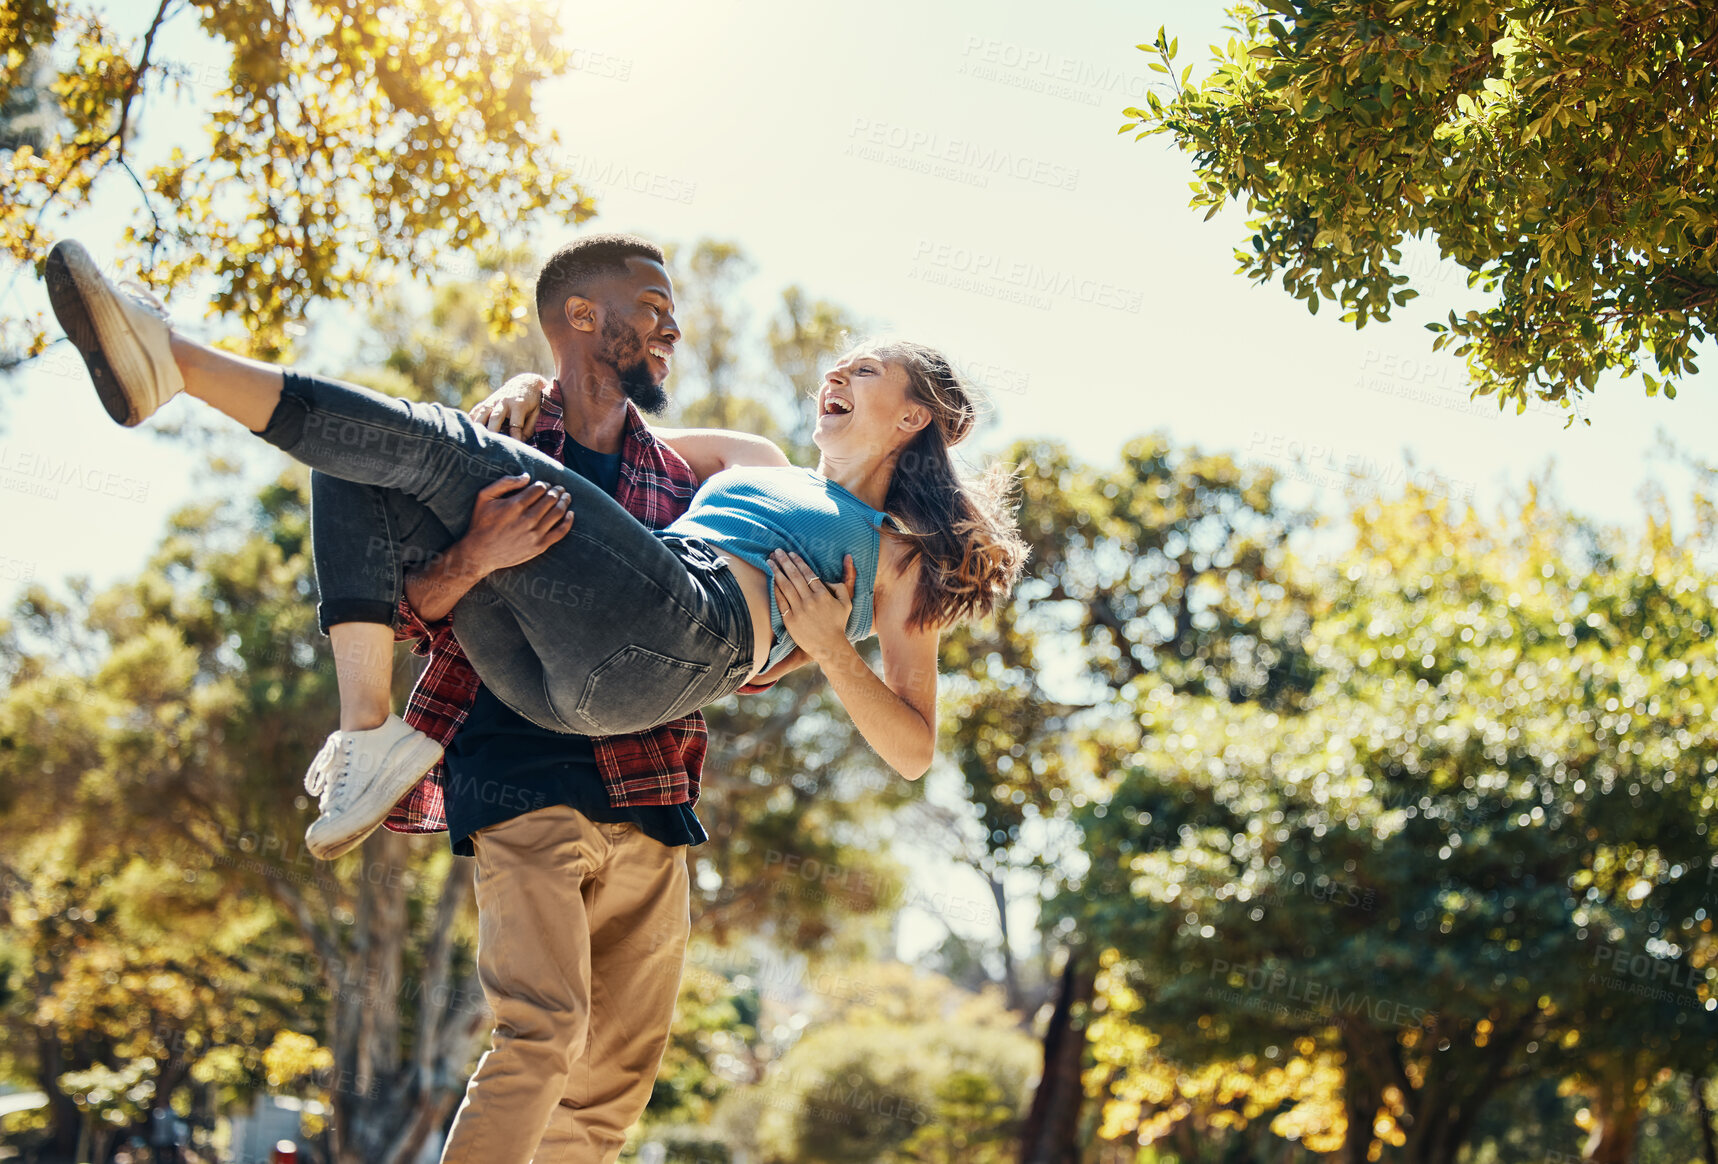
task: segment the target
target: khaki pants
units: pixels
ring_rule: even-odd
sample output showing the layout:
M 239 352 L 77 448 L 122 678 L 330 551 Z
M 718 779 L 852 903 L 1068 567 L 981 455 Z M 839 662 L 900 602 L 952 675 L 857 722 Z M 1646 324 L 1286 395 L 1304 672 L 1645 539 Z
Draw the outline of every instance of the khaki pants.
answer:
M 669 1036 L 690 926 L 686 848 L 660 845 L 631 824 L 597 824 L 570 807 L 550 806 L 474 833 L 479 977 L 495 1019 L 492 1049 L 485 1053 L 469 1083 L 442 1156 L 442 1164 L 609 1164 L 617 1158 L 627 1131 L 646 1107 Z

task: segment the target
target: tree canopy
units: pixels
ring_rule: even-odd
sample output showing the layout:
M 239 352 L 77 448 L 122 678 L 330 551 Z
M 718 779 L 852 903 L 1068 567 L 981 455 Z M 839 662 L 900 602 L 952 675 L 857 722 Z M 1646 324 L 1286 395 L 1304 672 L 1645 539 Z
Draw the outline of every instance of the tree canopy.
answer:
M 377 4 L 342 0 L 161 0 L 148 4 L 141 34 L 123 36 L 111 15 L 60 0 L 30 0 L 0 6 L 0 113 L 8 129 L 0 143 L 0 247 L 20 273 L 38 271 L 60 217 L 102 192 L 122 207 L 126 241 L 139 250 L 146 283 L 165 288 L 199 275 L 213 279 L 210 310 L 237 320 L 253 352 L 277 356 L 311 303 L 359 295 L 395 267 L 414 274 L 434 271 L 448 253 L 517 244 L 539 215 L 579 223 L 595 208 L 559 163 L 555 134 L 537 125 L 533 92 L 567 66 L 557 13 L 539 0 L 383 0 Z M 192 140 L 147 149 L 143 139 L 185 90 L 195 90 L 204 122 Z M 162 45 L 166 29 L 193 18 L 220 66 L 169 60 Z M 39 317 L 8 321 L 0 352 L 11 364 L 42 351 L 49 337 Z M 497 285 L 499 316 L 525 318 L 527 299 L 519 285 Z
M 1496 1102 L 1525 1106 L 1525 1082 L 1557 1077 L 1574 1100 L 1527 1150 L 1540 1154 L 1577 1151 L 1575 1108 L 1595 1135 L 1591 1160 L 1625 1160 L 1655 1080 L 1702 1078 L 1718 1055 L 1718 955 L 1709 885 L 1718 873 L 1718 749 L 1709 712 L 1718 671 L 1712 640 L 1718 584 L 1698 565 L 1706 543 L 1657 525 L 1636 543 L 1596 532 L 1532 495 L 1513 518 L 1484 523 L 1413 491 L 1354 513 L 1356 547 L 1301 587 L 1320 596 L 1304 643 L 1316 673 L 1302 708 L 1280 716 L 1159 686 L 1136 701 L 1143 743 L 1112 796 L 1082 818 L 1092 872 L 1071 886 L 1067 904 L 1107 952 L 1097 990 L 1107 1004 L 1093 1035 L 1114 1129 L 1149 1140 L 1166 1134 L 1201 1101 L 1236 1127 L 1267 1116 L 1275 1133 L 1358 1160 L 1452 1161 Z
M 1177 42 L 1163 31 L 1145 49 L 1171 90 L 1127 111 L 1123 132 L 1167 133 L 1194 162 L 1193 205 L 1214 213 L 1231 199 L 1245 205 L 1251 237 L 1236 253 L 1241 271 L 1260 282 L 1276 278 L 1312 311 L 1331 300 L 1356 327 L 1388 318 L 1417 294 L 1403 268 L 1403 242 L 1425 237 L 1467 271 L 1481 303 L 1428 324 L 1442 346 L 1466 356 L 1476 391 L 1523 410 L 1532 396 L 1567 407 L 1605 373 L 1642 374 L 1649 395 L 1696 371 L 1694 348 L 1718 329 L 1718 107 L 1718 8 L 1689 0 L 1630 0 L 1594 5 L 1535 0 L 1462 0 L 1444 5 L 1395 0 L 1264 0 L 1235 9 L 1235 36 L 1213 50 L 1212 69 L 1195 82 L 1191 65 L 1176 71 Z

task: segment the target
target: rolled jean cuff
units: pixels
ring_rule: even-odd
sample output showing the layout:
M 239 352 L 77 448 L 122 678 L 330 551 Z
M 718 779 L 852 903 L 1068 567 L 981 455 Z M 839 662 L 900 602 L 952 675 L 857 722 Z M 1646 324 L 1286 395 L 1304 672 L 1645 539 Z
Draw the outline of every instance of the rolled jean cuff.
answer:
M 322 601 L 318 607 L 318 620 L 320 629 L 325 636 L 332 625 L 347 623 L 376 623 L 396 628 L 398 609 L 398 603 L 372 599 L 352 598 L 336 598 Z
M 258 435 L 267 442 L 289 453 L 303 440 L 306 422 L 310 409 L 308 395 L 302 382 L 305 378 L 291 371 L 284 371 L 281 397 L 266 426 Z

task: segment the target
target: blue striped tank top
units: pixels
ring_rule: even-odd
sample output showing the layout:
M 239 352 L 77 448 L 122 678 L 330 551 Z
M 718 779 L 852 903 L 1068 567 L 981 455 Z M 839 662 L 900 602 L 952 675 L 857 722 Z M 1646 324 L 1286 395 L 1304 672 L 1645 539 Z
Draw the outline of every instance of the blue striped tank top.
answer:
M 731 468 L 710 476 L 695 494 L 686 513 L 660 532 L 700 538 L 770 575 L 769 555 L 778 548 L 795 552 L 825 582 L 843 579 L 845 554 L 853 555 L 856 574 L 853 605 L 846 630 L 847 640 L 858 643 L 872 634 L 873 594 L 880 553 L 880 527 L 888 515 L 872 508 L 848 490 L 810 469 L 784 466 Z M 796 646 L 786 631 L 771 583 L 770 616 L 773 637 L 767 665 L 774 666 Z

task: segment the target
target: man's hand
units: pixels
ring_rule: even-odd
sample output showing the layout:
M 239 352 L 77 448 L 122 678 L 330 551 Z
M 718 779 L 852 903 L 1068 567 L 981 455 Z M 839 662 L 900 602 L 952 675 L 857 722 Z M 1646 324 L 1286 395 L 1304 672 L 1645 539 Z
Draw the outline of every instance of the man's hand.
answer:
M 736 689 L 738 694 L 755 694 L 767 691 L 789 672 L 810 662 L 810 658 L 803 649 L 796 644 L 795 648 L 778 663 L 757 675 L 749 682 Z
M 481 490 L 466 534 L 445 552 L 405 578 L 405 596 L 412 609 L 427 623 L 445 618 L 469 590 L 488 574 L 532 559 L 567 535 L 575 519 L 566 490 L 531 481 L 527 473 L 494 481 Z
M 563 538 L 571 530 L 575 516 L 570 507 L 570 496 L 564 488 L 530 480 L 528 473 L 495 481 L 480 491 L 467 532 L 457 545 L 469 568 L 477 571 L 479 577 L 532 559 Z
M 471 409 L 470 415 L 474 421 L 490 430 L 524 440 L 530 437 L 534 431 L 543 393 L 547 391 L 550 381 L 532 372 L 514 376 L 500 389 Z
M 843 583 L 824 583 L 797 554 L 778 550 L 770 556 L 776 599 L 787 632 L 812 660 L 821 665 L 852 648 L 846 637 L 846 627 L 853 605 L 852 596 L 856 580 L 856 569 L 851 555 L 846 556 Z

